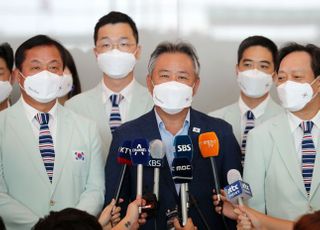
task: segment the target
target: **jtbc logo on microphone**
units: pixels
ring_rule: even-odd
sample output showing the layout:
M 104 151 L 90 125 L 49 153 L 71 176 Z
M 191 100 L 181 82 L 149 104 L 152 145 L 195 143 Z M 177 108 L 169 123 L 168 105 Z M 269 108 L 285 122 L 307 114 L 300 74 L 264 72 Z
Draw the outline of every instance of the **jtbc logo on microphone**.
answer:
M 162 159 L 150 159 L 148 163 L 148 166 L 151 167 L 161 167 L 162 165 Z
M 227 195 L 227 199 L 230 201 L 232 201 L 236 198 L 240 196 L 246 199 L 252 197 L 252 193 L 249 184 L 246 183 L 242 181 L 237 181 L 224 188 L 224 189 Z
M 185 151 L 191 151 L 192 150 L 191 145 L 192 144 L 188 144 L 186 145 L 178 145 L 177 148 L 178 152 Z

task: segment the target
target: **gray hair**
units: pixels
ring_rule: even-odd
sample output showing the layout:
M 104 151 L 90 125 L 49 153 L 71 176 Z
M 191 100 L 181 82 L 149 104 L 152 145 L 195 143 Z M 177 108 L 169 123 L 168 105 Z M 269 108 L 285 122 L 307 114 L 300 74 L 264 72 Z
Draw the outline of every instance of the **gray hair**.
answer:
M 166 53 L 181 53 L 185 54 L 191 58 L 195 72 L 196 75 L 199 76 L 200 66 L 199 60 L 195 49 L 191 44 L 184 42 L 178 42 L 174 43 L 170 42 L 161 42 L 152 53 L 148 64 L 148 71 L 151 75 L 153 71 L 155 66 L 155 63 L 157 59 L 161 54 Z

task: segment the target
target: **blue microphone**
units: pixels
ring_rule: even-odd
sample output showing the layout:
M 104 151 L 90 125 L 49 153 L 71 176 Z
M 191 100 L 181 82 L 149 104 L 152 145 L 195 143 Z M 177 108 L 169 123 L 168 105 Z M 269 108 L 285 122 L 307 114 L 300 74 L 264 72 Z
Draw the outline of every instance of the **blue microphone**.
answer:
M 193 147 L 191 139 L 188 135 L 179 135 L 174 138 L 175 153 L 175 157 L 178 158 L 188 158 L 190 162 L 192 161 L 193 153 Z
M 237 201 L 239 205 L 243 205 L 243 200 L 249 199 L 252 197 L 252 193 L 249 184 L 242 181 L 241 175 L 239 171 L 235 169 L 232 169 L 228 171 L 227 177 L 229 185 L 224 188 L 225 193 L 228 200 L 233 203 L 237 203 Z
M 187 222 L 188 214 L 188 199 L 189 201 L 188 192 L 188 183 L 193 179 L 192 172 L 192 168 L 191 163 L 193 156 L 193 145 L 191 139 L 188 135 L 179 135 L 175 137 L 174 141 L 175 153 L 175 157 L 172 164 L 172 170 L 173 180 L 177 183 L 181 184 L 180 189 L 181 207 L 182 221 L 182 225 L 185 226 Z
M 150 157 L 148 140 L 141 138 L 140 139 L 136 139 L 132 142 L 131 151 L 131 158 L 133 165 L 137 165 L 137 189 L 136 194 L 141 196 L 142 198 L 143 182 L 143 166 L 147 166 Z M 139 209 L 139 213 L 141 213 L 141 209 Z

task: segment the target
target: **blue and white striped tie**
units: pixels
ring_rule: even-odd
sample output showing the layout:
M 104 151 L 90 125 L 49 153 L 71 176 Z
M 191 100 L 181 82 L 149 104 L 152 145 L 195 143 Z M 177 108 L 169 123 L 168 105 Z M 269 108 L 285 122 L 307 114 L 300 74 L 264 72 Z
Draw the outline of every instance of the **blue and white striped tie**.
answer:
M 39 148 L 43 161 L 50 183 L 52 183 L 53 172 L 54 166 L 55 154 L 53 141 L 49 128 L 48 124 L 49 122 L 49 114 L 47 113 L 38 113 L 35 117 L 35 119 L 39 122 L 40 126 L 39 137 Z
M 300 126 L 303 130 L 302 147 L 301 149 L 302 153 L 302 174 L 304 182 L 305 187 L 308 194 L 309 195 L 311 184 L 313 172 L 314 164 L 316 156 L 316 151 L 311 132 L 314 125 L 312 121 L 305 121 L 300 124 Z
M 112 106 L 109 121 L 109 125 L 112 133 L 113 132 L 114 132 L 116 128 L 120 126 L 122 124 L 121 119 L 120 111 L 119 109 L 119 105 L 121 101 L 124 97 L 120 94 L 112 94 L 110 97 L 110 99 Z
M 246 124 L 242 138 L 241 150 L 242 154 L 241 161 L 242 165 L 244 165 L 245 154 L 247 138 L 249 131 L 254 128 L 254 120 L 255 118 L 253 113 L 251 112 L 253 111 L 248 110 L 246 113 L 246 120 L 247 118 Z

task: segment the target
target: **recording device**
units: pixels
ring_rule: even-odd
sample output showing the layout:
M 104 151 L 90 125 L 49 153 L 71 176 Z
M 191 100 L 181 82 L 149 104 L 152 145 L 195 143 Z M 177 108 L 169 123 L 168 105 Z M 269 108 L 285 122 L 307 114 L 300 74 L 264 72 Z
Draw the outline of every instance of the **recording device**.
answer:
M 123 165 L 120 176 L 119 183 L 118 187 L 115 193 L 114 197 L 116 201 L 117 204 L 119 199 L 119 194 L 120 194 L 123 182 L 124 176 L 126 172 L 127 168 L 127 165 L 131 166 L 130 165 L 132 164 L 130 154 L 131 156 L 131 141 L 127 140 L 123 142 L 123 144 L 118 148 L 117 157 L 117 161 L 118 163 Z
M 153 192 L 158 200 L 159 198 L 159 181 L 160 167 L 163 167 L 163 158 L 165 155 L 165 147 L 162 141 L 158 139 L 155 139 L 149 143 L 150 147 L 149 151 L 151 156 L 151 158 L 148 163 L 149 168 L 150 167 L 154 167 L 154 181 Z
M 172 173 L 173 179 L 176 184 L 181 184 L 180 189 L 181 207 L 182 225 L 185 226 L 187 222 L 188 214 L 188 203 L 189 199 L 187 191 L 188 191 L 188 183 L 193 179 L 191 162 L 193 155 L 193 147 L 192 142 L 190 137 L 186 135 L 180 135 L 175 137 L 174 143 L 175 149 L 175 157 L 172 163 Z
M 241 175 L 239 171 L 235 169 L 232 169 L 228 171 L 227 178 L 229 185 L 224 188 L 225 193 L 228 200 L 233 203 L 237 203 L 237 201 L 239 205 L 243 205 L 243 200 L 246 200 L 251 198 L 252 197 L 252 193 L 249 184 L 242 181 L 242 179 Z
M 143 166 L 147 166 L 150 156 L 149 151 L 149 147 L 148 143 L 146 139 L 140 138 L 141 139 L 136 139 L 132 142 L 131 151 L 131 156 L 132 164 L 136 166 L 137 166 L 137 183 L 136 187 L 137 187 L 136 195 L 142 197 L 143 189 Z M 139 213 L 141 213 L 141 209 L 139 209 Z
M 199 135 L 199 139 L 198 139 L 200 151 L 203 158 L 210 158 L 211 165 L 214 178 L 215 188 L 218 197 L 218 201 L 221 202 L 221 197 L 219 177 L 216 168 L 214 158 L 215 157 L 219 155 L 219 141 L 217 136 L 215 132 L 206 132 Z

